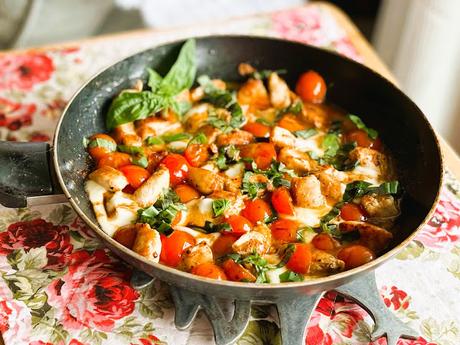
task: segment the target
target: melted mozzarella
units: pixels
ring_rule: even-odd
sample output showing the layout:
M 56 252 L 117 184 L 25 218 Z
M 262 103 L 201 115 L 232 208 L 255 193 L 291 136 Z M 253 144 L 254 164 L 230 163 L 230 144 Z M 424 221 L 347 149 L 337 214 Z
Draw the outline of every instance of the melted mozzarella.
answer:
M 238 163 L 231 166 L 225 171 L 225 175 L 229 176 L 231 178 L 242 178 L 244 174 L 244 164 L 242 163 Z
M 358 165 L 352 171 L 352 173 L 359 176 L 360 177 L 359 179 L 376 185 L 380 185 L 380 184 L 385 181 L 381 181 L 380 176 L 380 171 L 377 169 L 371 167 L 367 167 Z
M 285 217 L 289 219 L 295 220 L 301 224 L 306 226 L 315 227 L 319 226 L 321 217 L 328 213 L 332 208 L 332 206 L 322 206 L 324 207 L 314 209 L 312 208 L 295 207 L 295 214 L 292 216 Z
M 312 152 L 319 156 L 323 156 L 325 150 L 321 147 L 322 137 L 325 135 L 319 134 L 316 135 L 311 137 L 307 139 L 297 138 L 296 137 L 295 144 L 295 148 L 303 152 Z
M 177 230 L 185 232 L 191 235 L 196 239 L 196 243 L 204 242 L 208 245 L 211 246 L 217 238 L 221 236 L 221 234 L 219 233 L 214 233 L 206 234 L 196 230 L 190 228 L 185 226 L 175 226 L 173 230 Z

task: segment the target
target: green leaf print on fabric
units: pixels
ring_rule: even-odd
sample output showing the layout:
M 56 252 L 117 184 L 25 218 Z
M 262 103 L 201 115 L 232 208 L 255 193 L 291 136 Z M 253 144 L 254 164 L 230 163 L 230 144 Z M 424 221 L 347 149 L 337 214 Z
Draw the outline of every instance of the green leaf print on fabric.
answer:
M 254 320 L 249 322 L 248 326 L 243 334 L 237 342 L 237 345 L 281 345 L 281 335 L 280 330 L 278 326 L 275 322 L 264 320 Z
M 50 213 L 47 218 L 48 221 L 51 222 L 56 225 L 59 224 L 70 224 L 73 220 L 75 218 L 75 214 L 70 206 L 66 205 L 65 203 L 54 208 Z
M 167 287 L 163 284 L 155 283 L 141 290 L 141 296 L 138 302 L 136 302 L 138 305 L 140 314 L 145 317 L 155 319 L 159 318 L 163 318 L 165 309 L 171 309 L 173 305 L 168 293 Z
M 89 329 L 91 328 L 85 328 L 79 335 L 80 339 L 85 343 L 96 345 L 101 345 L 103 341 L 107 339 L 107 334 L 103 332 L 95 330 Z
M 29 221 L 41 217 L 41 213 L 38 211 L 25 208 L 19 208 L 21 209 L 8 210 L 0 212 L 0 232 L 5 231 L 10 224 L 22 221 Z
M 429 318 L 423 321 L 422 320 L 421 328 L 424 338 L 439 345 L 458 345 L 458 341 L 460 333 L 459 325 L 454 321 L 438 321 L 432 318 Z
M 425 249 L 424 245 L 420 241 L 414 240 L 404 249 L 396 256 L 397 259 L 402 260 L 412 260 L 421 256 Z

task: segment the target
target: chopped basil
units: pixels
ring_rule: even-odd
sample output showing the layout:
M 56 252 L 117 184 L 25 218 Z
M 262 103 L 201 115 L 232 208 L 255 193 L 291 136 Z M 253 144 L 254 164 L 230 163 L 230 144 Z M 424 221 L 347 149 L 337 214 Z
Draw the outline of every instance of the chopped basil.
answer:
M 90 139 L 87 145 L 88 148 L 103 147 L 109 150 L 110 151 L 115 151 L 117 147 L 117 145 L 112 141 L 107 140 L 102 138 L 95 138 L 91 140 Z
M 283 282 L 299 282 L 304 280 L 304 276 L 302 275 L 289 270 L 288 270 L 283 273 L 279 275 L 280 281 Z
M 260 190 L 266 189 L 267 185 L 268 184 L 261 182 L 251 182 L 250 179 L 254 174 L 253 172 L 246 171 L 243 176 L 242 185 L 242 193 L 247 195 L 251 200 L 256 198 L 258 195 Z
M 298 137 L 303 139 L 307 139 L 317 134 L 318 132 L 316 128 L 308 128 L 310 129 L 303 130 L 299 130 L 294 132 L 294 134 Z
M 238 254 L 230 254 L 225 257 L 230 258 L 234 261 L 239 264 L 246 265 L 251 265 L 254 269 L 256 271 L 257 275 L 256 283 L 267 283 L 268 280 L 265 274 L 267 270 L 271 268 L 266 259 L 262 257 L 257 253 L 253 253 L 243 258 Z
M 138 156 L 136 156 L 132 158 L 132 163 L 135 165 L 142 166 L 140 167 L 147 168 L 148 166 L 148 160 L 146 156 L 142 155 Z
M 219 149 L 219 153 L 215 159 L 217 165 L 220 170 L 224 170 L 228 168 L 228 164 L 232 164 L 237 162 L 239 159 L 240 151 L 233 145 L 227 145 L 229 146 L 224 146 Z
M 331 157 L 335 156 L 340 148 L 340 139 L 337 133 L 329 133 L 324 136 L 322 144 L 322 147 L 325 151 L 324 156 L 327 157 Z
M 177 60 L 163 79 L 156 71 L 148 70 L 149 76 L 148 85 L 151 90 L 137 91 L 125 91 L 120 93 L 112 102 L 109 108 L 106 120 L 106 126 L 110 130 L 119 125 L 148 117 L 163 109 L 172 108 L 178 112 L 180 107 L 173 97 L 182 91 L 191 87 L 194 81 L 196 72 L 195 49 L 195 39 L 190 39 L 184 43 L 180 51 Z
M 205 233 L 224 232 L 231 232 L 232 230 L 230 224 L 226 223 L 213 224 L 213 223 L 209 221 L 205 221 L 205 225 L 204 225 L 203 229 Z
M 269 168 L 265 170 L 258 169 L 254 162 L 252 162 L 252 167 L 254 172 L 265 175 L 271 182 L 275 187 L 279 187 L 283 186 L 286 187 L 290 187 L 290 181 L 284 178 L 286 174 L 292 177 L 296 176 L 293 170 L 288 169 L 282 162 L 277 161 L 273 160 Z
M 165 144 L 164 140 L 160 137 L 156 137 L 150 136 L 145 139 L 145 143 L 148 145 L 161 145 Z
M 364 195 L 368 192 L 369 188 L 372 184 L 368 182 L 364 181 L 353 181 L 355 182 L 348 183 L 345 190 L 343 197 L 343 201 L 347 202 Z
M 230 201 L 225 199 L 215 199 L 214 201 L 213 199 L 212 206 L 213 212 L 215 217 L 217 217 L 223 214 L 225 211 L 230 205 Z
M 344 202 L 338 202 L 340 203 L 336 203 L 332 209 L 325 215 L 320 219 L 320 223 L 328 223 L 335 218 L 340 214 L 340 210 L 341 208 L 344 204 Z
M 118 149 L 121 153 L 122 152 L 130 154 L 136 154 L 143 155 L 144 153 L 144 152 L 142 147 L 134 146 L 122 145 L 118 145 Z
M 278 111 L 276 115 L 276 120 L 279 120 L 283 115 L 288 113 L 299 114 L 302 112 L 303 106 L 301 101 L 298 101 L 294 103 L 285 108 Z
M 399 182 L 397 181 L 389 181 L 391 182 L 386 182 L 377 187 L 371 187 L 368 189 L 368 193 L 374 193 L 383 195 L 390 194 L 398 194 L 399 192 Z
M 349 114 L 348 117 L 356 126 L 357 128 L 362 130 L 366 132 L 369 137 L 370 138 L 374 140 L 377 139 L 378 135 L 378 133 L 375 129 L 369 128 L 367 127 L 361 119 L 361 118 L 355 115 L 351 114 Z
M 167 193 L 160 198 L 153 206 L 138 210 L 138 218 L 137 222 L 146 223 L 161 233 L 168 234 L 172 231 L 171 225 L 178 212 L 186 209 L 185 205 L 181 203 L 176 193 L 170 189 Z
M 275 266 L 275 268 L 279 268 L 285 266 L 293 254 L 296 248 L 295 244 L 291 243 L 289 244 L 288 244 L 284 251 L 284 254 L 282 258 L 279 263 Z
M 192 137 L 188 143 L 188 145 L 195 144 L 206 144 L 207 142 L 207 138 L 205 134 L 201 132 L 200 132 L 193 137 Z
M 161 137 L 165 143 L 168 143 L 177 141 L 181 141 L 187 139 L 188 139 L 192 136 L 190 134 L 186 133 L 175 133 L 177 134 L 164 135 Z
M 254 122 L 257 122 L 267 126 L 272 126 L 275 125 L 271 122 L 263 118 L 259 118 Z

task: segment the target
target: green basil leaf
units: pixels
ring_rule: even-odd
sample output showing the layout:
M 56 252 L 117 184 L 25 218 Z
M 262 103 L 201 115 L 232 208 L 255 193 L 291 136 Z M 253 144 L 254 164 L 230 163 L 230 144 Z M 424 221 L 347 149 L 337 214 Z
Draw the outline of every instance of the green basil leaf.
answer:
M 119 151 L 130 154 L 138 154 L 143 155 L 144 153 L 144 151 L 142 147 L 134 146 L 123 145 L 119 145 L 117 146 Z
M 383 183 L 377 187 L 371 187 L 368 189 L 368 193 L 374 193 L 384 195 L 394 194 L 398 194 L 399 192 L 399 182 L 397 181 L 389 181 L 391 182 L 387 182 Z
M 353 181 L 355 182 L 348 183 L 345 190 L 343 197 L 343 201 L 347 202 L 364 195 L 368 193 L 368 189 L 372 184 L 368 182 L 364 181 Z
M 153 93 L 149 91 L 144 91 L 136 92 L 126 91 L 119 94 L 112 102 L 109 108 L 106 120 L 106 127 L 110 130 L 122 124 L 131 122 L 135 120 L 143 119 L 161 110 L 169 105 L 171 101 L 164 97 Z
M 296 248 L 295 244 L 291 243 L 289 244 L 288 244 L 284 252 L 284 254 L 282 258 L 278 264 L 274 267 L 279 268 L 285 266 L 291 257 L 294 253 Z
M 148 68 L 147 70 L 149 74 L 148 85 L 151 89 L 152 92 L 156 92 L 158 89 L 163 79 L 155 70 Z
M 156 137 L 150 136 L 145 139 L 145 143 L 148 145 L 161 145 L 165 144 L 164 140 L 160 137 Z
M 172 96 L 177 94 L 184 90 L 189 88 L 192 86 L 195 79 L 196 71 L 196 44 L 194 39 L 188 39 L 181 48 L 180 52 L 176 61 L 162 81 L 159 87 L 161 94 Z
M 283 273 L 279 275 L 280 281 L 283 282 L 299 282 L 304 280 L 304 276 L 302 275 L 289 270 L 288 270 Z
M 271 122 L 263 118 L 259 118 L 254 122 L 257 122 L 267 126 L 272 126 L 275 125 Z
M 188 139 L 192 136 L 188 133 L 182 132 L 184 133 L 178 133 L 166 135 L 164 135 L 161 137 L 164 142 L 167 143 L 178 141 L 182 141 L 183 140 Z
M 318 132 L 316 128 L 308 128 L 310 129 L 303 130 L 299 130 L 294 132 L 294 134 L 298 137 L 303 139 L 307 139 L 317 134 Z
M 142 155 L 139 157 L 133 157 L 132 159 L 132 163 L 135 165 L 141 166 L 143 168 L 147 168 L 148 166 L 148 160 L 146 156 Z
M 109 150 L 110 151 L 115 151 L 117 147 L 117 145 L 112 141 L 107 140 L 102 138 L 96 138 L 91 140 L 90 140 L 87 146 L 88 148 L 103 147 Z
M 230 201 L 225 199 L 214 199 L 212 203 L 212 207 L 214 215 L 214 217 L 217 217 L 223 214 L 225 211 L 230 205 Z
M 182 101 L 174 103 L 173 110 L 182 118 L 192 107 L 192 103 L 187 101 Z
M 205 221 L 205 224 L 203 229 L 205 233 L 224 232 L 231 232 L 232 230 L 230 224 L 226 223 L 213 224 L 213 223 L 209 221 Z
M 377 139 L 378 135 L 378 133 L 375 129 L 369 128 L 367 127 L 361 119 L 361 118 L 355 115 L 351 114 L 349 114 L 348 117 L 356 126 L 357 128 L 365 131 L 370 138 L 374 140 Z
M 338 135 L 334 133 L 329 133 L 324 136 L 322 144 L 322 147 L 325 151 L 324 156 L 331 157 L 335 156 L 340 147 L 340 139 Z
M 207 138 L 205 134 L 201 132 L 200 132 L 197 134 L 192 138 L 190 140 L 188 144 L 188 145 L 195 144 L 206 144 L 207 142 Z
M 254 199 L 258 196 L 259 190 L 265 189 L 267 187 L 266 183 L 258 182 L 250 182 L 250 178 L 255 174 L 252 172 L 246 171 L 243 176 L 242 185 L 242 193 L 247 195 L 250 199 Z

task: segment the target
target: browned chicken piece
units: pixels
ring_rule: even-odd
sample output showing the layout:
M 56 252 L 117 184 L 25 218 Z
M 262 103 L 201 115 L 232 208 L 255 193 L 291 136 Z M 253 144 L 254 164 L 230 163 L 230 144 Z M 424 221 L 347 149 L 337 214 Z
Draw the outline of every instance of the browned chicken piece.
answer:
M 209 114 L 208 112 L 210 104 L 203 103 L 205 104 L 199 104 L 192 107 L 184 116 L 183 121 L 185 128 L 185 130 L 192 133 L 196 133 L 199 129 L 207 124 Z
M 367 194 L 369 195 L 364 195 L 361 199 L 361 204 L 367 213 L 371 217 L 380 217 L 384 218 L 389 217 L 397 217 L 400 213 L 399 209 L 393 196 L 387 195 Z
M 116 142 L 120 144 L 131 146 L 142 146 L 142 138 L 137 134 L 133 123 L 129 122 L 118 126 L 113 130 L 113 136 Z
M 172 121 L 166 120 L 160 117 L 152 116 L 145 119 L 136 121 L 136 130 L 140 137 L 144 140 L 150 136 L 160 136 L 166 133 L 176 131 L 180 129 L 181 127 L 180 123 L 176 121 Z
M 169 170 L 164 166 L 160 166 L 133 194 L 134 198 L 140 207 L 144 208 L 153 205 L 165 191 L 169 188 L 170 176 Z
M 238 73 L 242 76 L 246 76 L 251 74 L 257 71 L 256 70 L 254 67 L 247 63 L 240 63 L 238 66 Z
M 197 131 L 199 134 L 200 132 L 202 133 L 206 136 L 208 145 L 209 144 L 213 144 L 216 140 L 218 136 L 222 133 L 222 131 L 212 126 L 212 125 L 207 124 L 202 127 L 200 127 Z
M 240 213 L 245 206 L 243 197 L 239 191 L 235 192 L 231 192 L 222 190 L 218 190 L 220 191 L 216 191 L 209 195 L 209 198 L 214 199 L 224 199 L 229 201 L 230 205 L 224 211 L 223 215 L 225 216 L 236 215 Z
M 295 148 L 297 139 L 294 134 L 293 134 L 288 130 L 284 128 L 277 126 L 275 126 L 272 130 L 271 134 L 270 139 L 277 147 L 286 147 Z
M 249 255 L 256 253 L 260 255 L 264 255 L 268 251 L 270 244 L 263 234 L 259 232 L 255 231 L 251 231 L 241 236 L 238 240 L 233 243 L 232 247 L 233 251 L 239 254 L 244 256 Z
M 344 221 L 339 224 L 339 230 L 344 233 L 350 233 L 348 232 L 358 231 L 360 235 L 359 243 L 371 249 L 374 253 L 378 254 L 384 250 L 388 246 L 391 241 L 393 237 L 392 233 L 378 226 L 371 224 L 363 222 L 355 221 Z
M 224 175 L 223 177 L 224 179 L 224 189 L 229 192 L 232 193 L 237 193 L 240 191 L 242 183 L 242 178 L 238 177 L 232 178 Z
M 275 251 L 275 248 L 272 248 L 272 234 L 271 230 L 265 223 L 259 222 L 255 224 L 252 231 L 258 232 L 262 234 L 263 235 L 265 239 L 265 243 L 267 247 L 267 253 L 271 253 Z
M 159 232 L 151 228 L 150 225 L 138 223 L 134 225 L 137 229 L 137 233 L 132 250 L 137 253 L 141 255 L 154 262 L 159 262 L 162 244 Z
M 313 250 L 312 253 L 312 260 L 310 268 L 310 273 L 312 274 L 325 275 L 335 273 L 341 271 L 345 268 L 345 263 L 341 260 L 338 259 L 333 255 L 321 250 Z
M 343 173 L 330 166 L 321 170 L 315 174 L 320 181 L 322 194 L 336 202 L 341 201 L 345 187 L 345 186 L 342 182 L 347 175 L 343 176 Z
M 104 166 L 89 174 L 89 179 L 97 183 L 107 190 L 113 192 L 120 191 L 128 185 L 128 181 L 125 176 L 122 172 L 116 169 L 109 166 Z
M 227 133 L 223 133 L 218 136 L 216 142 L 217 146 L 239 145 L 243 145 L 248 144 L 254 141 L 254 135 L 249 132 L 242 130 L 236 129 L 231 132 Z
M 270 101 L 268 93 L 262 81 L 255 79 L 250 79 L 238 90 L 237 99 L 239 104 L 249 106 L 249 112 L 253 112 L 256 110 L 261 110 L 266 109 L 270 107 Z
M 302 115 L 303 119 L 315 126 L 314 127 L 323 129 L 327 128 L 330 124 L 330 120 L 325 110 L 319 105 L 311 103 L 305 102 L 303 105 Z
M 294 170 L 297 174 L 302 175 L 307 173 L 317 168 L 318 164 L 314 159 L 312 159 L 308 153 L 302 152 L 294 148 L 285 147 L 280 150 L 278 156 L 278 160 L 284 164 L 289 169 Z
M 218 174 L 202 168 L 191 167 L 187 177 L 187 181 L 196 189 L 202 194 L 207 195 L 219 190 L 222 190 L 224 186 L 224 178 Z
M 291 104 L 290 91 L 288 86 L 284 80 L 279 77 L 277 73 L 271 73 L 268 79 L 268 87 L 270 94 L 270 100 L 272 105 L 276 108 L 280 109 L 287 108 Z
M 391 177 L 392 173 L 388 159 L 386 155 L 378 151 L 368 148 L 361 147 L 357 147 L 350 152 L 350 159 L 354 161 L 358 161 L 359 166 L 355 170 L 355 171 L 359 170 L 359 167 L 370 168 L 361 174 L 368 175 L 371 177 L 382 179 L 387 179 Z M 372 172 L 366 172 L 370 170 Z
M 199 265 L 204 263 L 213 262 L 213 253 L 211 247 L 205 242 L 200 242 L 193 246 L 186 248 L 182 254 L 181 258 L 181 262 L 179 264 L 178 269 L 185 271 L 191 271 L 195 267 Z
M 293 178 L 292 183 L 291 190 L 293 195 L 294 201 L 297 206 L 309 208 L 314 208 L 322 206 L 325 204 L 325 199 L 321 192 L 321 187 L 320 182 L 315 175 L 310 175 L 305 177 Z

